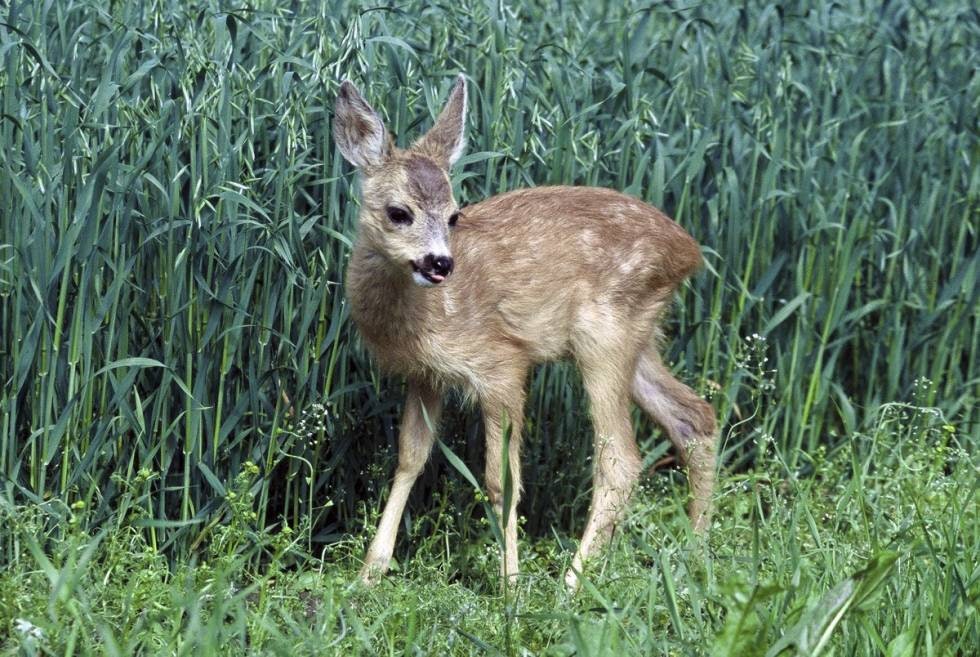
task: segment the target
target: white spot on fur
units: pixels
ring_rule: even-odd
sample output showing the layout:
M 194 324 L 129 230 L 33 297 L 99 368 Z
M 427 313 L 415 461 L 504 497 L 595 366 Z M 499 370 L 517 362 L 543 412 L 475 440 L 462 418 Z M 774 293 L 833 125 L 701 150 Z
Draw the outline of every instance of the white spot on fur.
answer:
M 597 236 L 591 231 L 586 230 L 581 233 L 579 237 L 579 241 L 584 250 L 589 251 L 595 250 L 598 244 Z
M 630 213 L 631 207 L 629 203 L 618 202 L 610 205 L 610 211 L 609 216 L 618 223 L 620 223 L 627 219 Z
M 445 291 L 443 295 L 444 307 L 446 311 L 447 315 L 451 316 L 456 314 L 457 308 L 454 296 L 448 288 L 445 288 Z
M 643 254 L 638 251 L 631 251 L 627 257 L 619 261 L 618 266 L 619 272 L 625 275 L 630 275 L 635 273 L 643 265 Z

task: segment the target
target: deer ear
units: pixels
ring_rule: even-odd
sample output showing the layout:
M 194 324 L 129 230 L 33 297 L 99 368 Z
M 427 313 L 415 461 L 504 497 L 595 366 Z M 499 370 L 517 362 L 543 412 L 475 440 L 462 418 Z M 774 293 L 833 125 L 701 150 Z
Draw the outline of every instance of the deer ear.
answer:
M 379 116 L 350 81 L 344 80 L 341 84 L 336 101 L 333 128 L 334 139 L 345 159 L 355 166 L 361 168 L 369 168 L 381 165 L 388 159 L 391 149 L 390 138 Z
M 446 170 L 460 158 L 465 146 L 465 124 L 467 108 L 467 94 L 465 76 L 461 73 L 457 78 L 446 105 L 431 129 L 412 146 L 414 150 L 432 158 Z

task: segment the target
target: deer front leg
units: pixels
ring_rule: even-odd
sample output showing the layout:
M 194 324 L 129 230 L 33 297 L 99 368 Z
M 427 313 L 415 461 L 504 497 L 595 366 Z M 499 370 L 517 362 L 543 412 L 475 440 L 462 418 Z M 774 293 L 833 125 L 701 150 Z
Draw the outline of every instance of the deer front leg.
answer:
M 486 463 L 485 478 L 488 495 L 504 533 L 504 548 L 501 561 L 501 575 L 508 582 L 514 582 L 519 572 L 517 540 L 517 508 L 521 492 L 520 452 L 524 394 L 522 388 L 512 392 L 506 402 L 483 402 L 483 412 L 486 436 Z M 509 466 L 509 486 L 506 485 L 504 462 L 504 446 L 507 442 L 507 459 Z M 505 509 L 507 494 L 510 493 L 509 503 Z
M 398 524 L 402 516 L 411 489 L 428 458 L 435 438 L 435 429 L 441 412 L 442 402 L 440 394 L 428 385 L 420 382 L 409 382 L 406 400 L 399 431 L 399 443 L 398 464 L 390 494 L 375 536 L 366 555 L 360 576 L 365 583 L 372 584 L 386 572 L 393 553 Z

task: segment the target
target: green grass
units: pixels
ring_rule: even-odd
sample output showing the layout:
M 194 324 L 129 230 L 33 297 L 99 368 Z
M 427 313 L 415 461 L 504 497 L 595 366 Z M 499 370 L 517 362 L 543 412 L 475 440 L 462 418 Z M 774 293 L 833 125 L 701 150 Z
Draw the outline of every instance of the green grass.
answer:
M 0 645 L 12 651 L 132 653 L 138 640 L 144 653 L 265 650 L 309 640 L 310 650 L 401 652 L 415 642 L 422 652 L 473 651 L 588 653 L 601 642 L 640 654 L 703 654 L 740 608 L 744 588 L 760 583 L 759 611 L 743 616 L 767 647 L 797 624 L 802 608 L 878 557 L 887 594 L 849 609 L 831 637 L 838 654 L 901 655 L 894 637 L 914 638 L 914 654 L 965 654 L 977 641 L 977 537 L 975 499 L 980 351 L 978 118 L 980 19 L 968 2 L 726 3 L 484 3 L 464 12 L 454 3 L 103 2 L 12 2 L 0 7 L 0 388 L 0 603 Z M 707 554 L 689 550 L 681 513 L 685 488 L 680 472 L 655 473 L 592 589 L 570 603 L 559 596 L 556 578 L 584 521 L 589 495 L 590 428 L 574 370 L 559 365 L 535 372 L 528 400 L 522 539 L 527 575 L 513 600 L 500 598 L 482 505 L 462 475 L 439 453 L 415 489 L 396 556 L 405 567 L 375 592 L 348 587 L 393 468 L 400 383 L 380 376 L 357 341 L 341 292 L 356 212 L 353 175 L 329 139 L 334 93 L 343 76 L 355 80 L 403 143 L 427 126 L 459 70 L 470 76 L 469 152 L 455 173 L 462 203 L 523 185 L 561 182 L 616 187 L 663 207 L 704 244 L 707 267 L 680 292 L 668 355 L 680 375 L 711 398 L 721 418 L 724 464 L 717 525 Z M 483 451 L 476 419 L 463 409 L 449 413 L 443 440 L 476 473 Z M 655 429 L 637 414 L 637 431 L 650 464 L 668 449 Z M 47 641 L 31 648 L 14 626 L 19 617 L 43 627 Z
M 11 637 L 0 645 L 12 654 L 283 654 L 666 655 L 761 656 L 784 641 L 788 655 L 816 655 L 820 636 L 829 636 L 829 647 L 844 655 L 972 655 L 980 638 L 980 529 L 977 499 L 978 464 L 935 409 L 890 404 L 882 409 L 872 433 L 856 435 L 836 454 L 816 453 L 811 477 L 788 477 L 771 444 L 760 444 L 760 466 L 723 478 L 717 523 L 707 545 L 693 544 L 668 475 L 647 477 L 628 521 L 604 560 L 594 565 L 580 594 L 569 600 L 560 577 L 571 556 L 564 538 L 523 540 L 524 573 L 506 597 L 500 591 L 496 546 L 488 536 L 461 542 L 447 494 L 434 502 L 440 522 L 415 524 L 412 557 L 373 590 L 356 584 L 357 559 L 365 546 L 361 539 L 335 543 L 316 555 L 307 552 L 301 531 L 268 533 L 257 526 L 250 491 L 258 469 L 247 469 L 230 487 L 231 509 L 211 544 L 188 562 L 169 563 L 129 527 L 113 524 L 95 534 L 83 530 L 89 509 L 53 504 L 0 509 L 0 515 L 20 556 L 0 576 L 0 623 Z M 33 639 L 18 619 L 30 622 L 42 635 Z M 471 494 L 464 516 L 481 506 Z

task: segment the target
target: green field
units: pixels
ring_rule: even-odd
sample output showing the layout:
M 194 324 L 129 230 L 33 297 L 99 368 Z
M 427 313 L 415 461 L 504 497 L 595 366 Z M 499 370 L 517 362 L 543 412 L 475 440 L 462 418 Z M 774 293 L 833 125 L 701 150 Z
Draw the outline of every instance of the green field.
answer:
M 453 655 L 972 656 L 980 645 L 980 457 L 980 238 L 980 13 L 967 2 L 633 2 L 427 3 L 12 0 L 0 6 L 0 651 L 12 655 Z M 380 375 L 358 341 L 341 290 L 356 223 L 356 178 L 331 141 L 332 106 L 339 82 L 349 76 L 378 109 L 401 146 L 429 126 L 459 71 L 469 79 L 468 150 L 454 172 L 457 199 L 466 204 L 521 186 L 561 183 L 613 186 L 663 208 L 703 244 L 706 267 L 680 290 L 669 326 L 668 363 L 716 407 L 722 429 L 716 522 L 706 543 L 694 539 L 683 513 L 687 486 L 662 434 L 637 412 L 635 428 L 649 465 L 629 518 L 577 597 L 568 598 L 560 582 L 587 516 L 592 449 L 587 406 L 575 369 L 562 364 L 536 370 L 528 399 L 521 520 L 522 577 L 504 592 L 485 497 L 469 480 L 484 468 L 478 414 L 453 403 L 434 457 L 410 498 L 391 574 L 373 590 L 356 584 L 356 573 L 394 469 L 401 382 Z

